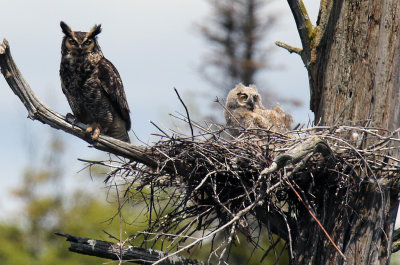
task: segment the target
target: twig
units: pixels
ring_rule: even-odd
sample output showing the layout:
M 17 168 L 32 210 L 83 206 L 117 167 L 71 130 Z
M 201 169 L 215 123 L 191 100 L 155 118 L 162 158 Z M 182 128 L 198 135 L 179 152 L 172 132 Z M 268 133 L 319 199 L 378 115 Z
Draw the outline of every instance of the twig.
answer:
M 302 51 L 302 49 L 300 48 L 295 47 L 279 41 L 276 41 L 275 44 L 276 45 L 279 47 L 286 49 L 289 53 L 295 53 L 299 55 L 301 55 Z
M 346 261 L 346 258 L 342 252 L 335 243 L 323 226 L 314 214 L 313 214 L 311 209 L 310 208 L 304 201 L 299 194 L 290 183 L 289 181 L 285 180 L 284 180 L 285 182 L 291 189 L 302 203 L 304 205 L 308 212 L 311 216 L 317 223 L 318 225 L 331 243 L 340 255 L 343 257 L 344 261 Z
M 181 98 L 176 88 L 174 86 L 174 91 L 175 91 L 178 97 L 178 98 L 184 107 L 186 112 L 187 117 L 189 124 L 191 130 L 192 140 L 194 140 L 194 133 L 193 128 L 189 114 L 189 112 L 185 104 Z
M 152 121 L 149 122 L 154 126 L 168 138 L 169 138 L 171 137 L 156 124 Z

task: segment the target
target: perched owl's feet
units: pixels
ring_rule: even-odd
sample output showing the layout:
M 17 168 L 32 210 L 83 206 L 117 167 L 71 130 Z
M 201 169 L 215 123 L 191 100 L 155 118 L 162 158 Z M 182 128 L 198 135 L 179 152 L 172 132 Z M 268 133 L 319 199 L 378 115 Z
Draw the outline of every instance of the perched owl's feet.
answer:
M 91 134 L 93 132 L 92 136 L 92 140 L 97 140 L 100 134 L 100 125 L 98 123 L 94 122 L 93 124 L 92 122 L 86 130 L 86 133 L 89 134 Z

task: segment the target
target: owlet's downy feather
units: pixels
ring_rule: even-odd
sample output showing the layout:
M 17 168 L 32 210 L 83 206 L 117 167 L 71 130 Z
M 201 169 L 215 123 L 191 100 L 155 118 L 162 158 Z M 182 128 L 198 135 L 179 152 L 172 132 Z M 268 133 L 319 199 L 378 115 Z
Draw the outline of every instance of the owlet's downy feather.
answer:
M 284 112 L 278 104 L 272 109 L 266 109 L 262 106 L 261 97 L 255 85 L 245 86 L 242 84 L 238 84 L 235 88 L 230 91 L 226 100 L 226 109 L 224 113 L 227 125 L 232 136 L 238 136 L 240 131 L 238 127 L 246 129 L 254 129 L 258 128 L 271 130 L 272 132 L 284 133 L 290 130 L 290 125 L 292 121 L 292 117 Z
M 96 37 L 101 31 L 101 25 L 96 25 L 88 32 L 72 31 L 66 23 L 62 22 L 60 24 L 64 35 L 62 43 L 60 71 L 62 90 L 66 97 L 72 110 L 75 120 L 89 125 L 85 132 L 92 135 L 92 139 L 96 141 L 101 131 L 104 134 L 126 142 L 130 142 L 128 132 L 131 126 L 130 116 L 130 112 L 120 75 L 114 65 L 104 57 Z

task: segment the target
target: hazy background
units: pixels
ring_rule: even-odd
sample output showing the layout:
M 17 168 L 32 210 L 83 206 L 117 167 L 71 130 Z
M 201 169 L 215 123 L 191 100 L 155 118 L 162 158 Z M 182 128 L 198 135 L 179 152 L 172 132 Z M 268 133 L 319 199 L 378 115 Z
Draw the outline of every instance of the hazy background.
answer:
M 132 113 L 133 132 L 144 142 L 151 142 L 150 134 L 157 130 L 148 122 L 151 120 L 166 127 L 172 125 L 168 113 L 184 111 L 172 88 L 176 87 L 195 118 L 199 118 L 208 114 L 212 103 L 218 93 L 199 73 L 198 69 L 206 52 L 210 50 L 210 46 L 202 37 L 196 25 L 201 24 L 211 16 L 211 8 L 206 0 L 73 0 L 66 1 L 51 0 L 0 0 L 1 7 L 0 26 L 0 39 L 6 38 L 9 42 L 14 60 L 27 81 L 41 100 L 59 113 L 64 115 L 71 110 L 60 88 L 59 71 L 61 39 L 63 35 L 59 26 L 60 19 L 64 21 L 74 30 L 88 31 L 94 24 L 102 23 L 103 31 L 99 36 L 99 42 L 105 55 L 117 68 L 123 80 L 127 97 Z M 49 138 L 59 137 L 64 143 L 63 165 L 69 165 L 62 170 L 67 179 L 59 189 L 68 190 L 78 186 L 96 191 L 103 188 L 103 183 L 97 179 L 92 180 L 87 171 L 80 171 L 85 165 L 76 158 L 96 159 L 104 157 L 104 153 L 89 148 L 87 143 L 77 138 L 55 130 L 39 122 L 27 119 L 27 110 L 0 76 L 0 119 L 1 123 L 0 138 L 0 221 L 8 221 L 17 211 L 19 203 L 11 194 L 21 183 L 24 170 L 44 163 L 43 158 L 49 148 Z M 263 71 L 257 77 L 262 85 L 256 84 L 259 90 L 266 90 L 282 99 L 288 98 L 300 100 L 303 106 L 294 107 L 281 102 L 282 107 L 293 115 L 295 122 L 307 123 L 314 118 L 309 109 L 309 93 L 307 73 L 299 56 L 274 46 L 274 42 L 278 40 L 294 46 L 301 47 L 295 24 L 286 1 L 277 0 L 267 6 L 267 11 L 278 16 L 278 20 L 274 28 L 265 40 L 265 47 L 270 50 L 270 64 L 275 65 L 275 70 Z M 305 0 L 311 19 L 315 22 L 320 1 Z M 213 109 L 213 113 L 220 113 L 222 119 L 222 110 Z M 131 139 L 138 143 L 131 131 Z
M 169 114 L 183 109 L 173 90 L 175 86 L 193 114 L 198 117 L 205 115 L 218 92 L 200 76 L 198 69 L 206 52 L 210 49 L 209 44 L 203 40 L 196 26 L 210 18 L 210 6 L 206 0 L 126 0 L 66 1 L 44 0 L 35 1 L 21 0 L 0 0 L 2 12 L 0 19 L 0 39 L 6 38 L 9 42 L 14 60 L 27 81 L 41 100 L 58 112 L 64 115 L 71 110 L 60 88 L 59 71 L 61 39 L 63 35 L 59 26 L 60 19 L 64 21 L 74 30 L 88 31 L 94 24 L 102 23 L 103 31 L 99 36 L 99 42 L 105 55 L 117 68 L 122 78 L 132 113 L 133 130 L 140 139 L 146 142 L 151 141 L 150 134 L 157 130 L 148 122 L 151 120 L 167 127 L 171 124 Z M 1 122 L 0 139 L 1 143 L 0 158 L 1 169 L 0 174 L 0 220 L 5 220 L 16 209 L 17 202 L 10 199 L 10 191 L 19 185 L 24 169 L 42 162 L 43 156 L 47 149 L 49 137 L 59 137 L 67 144 L 63 158 L 68 167 L 64 170 L 69 180 L 62 189 L 68 189 L 75 185 L 85 185 L 101 188 L 102 183 L 94 181 L 84 172 L 78 173 L 84 166 L 77 158 L 95 159 L 103 156 L 102 152 L 88 148 L 88 144 L 80 139 L 55 130 L 39 122 L 27 119 L 27 111 L 1 76 L 0 81 L 0 118 Z M 291 107 L 281 102 L 283 107 L 293 115 L 295 121 L 306 123 L 314 117 L 308 109 L 309 99 L 308 80 L 307 73 L 299 56 L 274 46 L 276 40 L 300 47 L 300 42 L 294 21 L 286 1 L 277 0 L 267 6 L 267 11 L 278 15 L 278 20 L 271 34 L 265 39 L 265 47 L 270 49 L 270 64 L 276 65 L 276 70 L 263 72 L 257 76 L 263 86 L 257 85 L 260 90 L 269 90 L 280 98 L 294 98 L 303 102 L 301 107 Z M 316 20 L 319 2 L 305 0 L 313 21 Z M 218 113 L 222 114 L 222 110 L 213 110 Z M 135 139 L 131 131 L 131 138 Z

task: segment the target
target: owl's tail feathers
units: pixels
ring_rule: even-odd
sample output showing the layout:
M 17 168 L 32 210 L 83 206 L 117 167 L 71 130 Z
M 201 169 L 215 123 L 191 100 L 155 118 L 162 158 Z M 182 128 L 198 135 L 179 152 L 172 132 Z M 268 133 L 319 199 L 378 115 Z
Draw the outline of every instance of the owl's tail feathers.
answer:
M 127 131 L 125 130 L 120 130 L 119 132 L 115 132 L 115 134 L 113 135 L 109 135 L 111 136 L 122 141 L 124 141 L 130 143 L 130 139 Z
M 130 139 L 127 131 L 125 131 L 125 133 L 123 137 L 124 138 L 120 138 L 121 140 L 126 142 L 130 143 Z
M 106 134 L 114 138 L 130 143 L 130 139 L 127 131 L 124 125 L 120 126 L 117 126 L 122 124 L 117 124 L 113 127 L 107 130 Z

